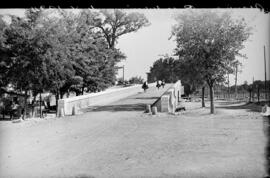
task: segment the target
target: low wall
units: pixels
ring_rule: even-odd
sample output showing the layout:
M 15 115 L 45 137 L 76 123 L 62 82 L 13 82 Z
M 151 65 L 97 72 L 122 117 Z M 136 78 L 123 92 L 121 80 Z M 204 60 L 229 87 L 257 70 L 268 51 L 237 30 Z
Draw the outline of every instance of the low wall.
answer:
M 59 100 L 58 103 L 57 113 L 63 115 L 72 115 L 72 110 L 74 106 L 77 109 L 81 109 L 86 108 L 90 106 L 93 106 L 107 104 L 138 93 L 138 92 L 143 91 L 142 86 L 143 85 L 136 85 L 134 86 L 133 86 L 122 88 L 106 91 L 104 91 L 96 93 L 92 93 L 75 97 L 62 99 Z M 155 86 L 155 83 L 153 83 L 148 85 L 150 86 L 148 87 Z
M 182 85 L 180 80 L 179 80 L 167 90 L 151 107 L 156 106 L 158 111 L 161 112 L 165 112 L 174 113 L 178 104 L 178 103 L 181 99 L 181 95 L 183 94 L 184 89 Z

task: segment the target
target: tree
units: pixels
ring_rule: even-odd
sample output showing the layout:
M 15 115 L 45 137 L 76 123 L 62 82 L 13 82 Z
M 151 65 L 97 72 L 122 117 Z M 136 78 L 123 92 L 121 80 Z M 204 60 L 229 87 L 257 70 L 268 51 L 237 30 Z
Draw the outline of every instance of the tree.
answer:
M 167 56 L 163 57 L 165 58 L 161 58 L 154 62 L 153 66 L 151 68 L 150 66 L 150 71 L 149 75 L 153 78 L 151 80 L 155 81 L 158 80 L 165 80 L 166 83 L 172 83 L 177 81 L 178 79 L 178 75 L 177 77 L 175 68 L 176 62 L 174 59 L 174 58 Z
M 73 44 L 72 37 L 73 39 L 72 28 L 73 26 L 69 23 L 70 27 L 65 21 L 66 19 L 59 18 L 59 19 L 54 18 L 52 19 L 46 19 L 43 23 L 44 29 L 47 33 L 47 40 L 50 46 L 47 50 L 43 57 L 46 62 L 43 68 L 45 72 L 45 85 L 47 89 L 55 95 L 56 99 L 56 109 L 58 105 L 58 100 L 64 96 L 62 95 L 66 92 L 64 89 L 66 85 L 73 82 L 76 83 L 75 78 L 76 80 L 76 69 L 74 69 L 74 65 L 76 65 L 76 61 L 74 60 L 70 49 L 74 43 Z M 71 86 L 71 84 L 68 88 L 67 91 Z
M 129 79 L 129 83 L 132 84 L 143 84 L 143 80 L 144 82 L 143 78 L 136 76 L 137 77 L 132 77 Z
M 79 76 L 83 78 L 83 82 L 81 86 L 81 93 L 82 95 L 84 90 L 94 92 L 102 90 L 114 84 L 116 79 L 116 72 L 115 65 L 126 57 L 122 54 L 120 50 L 113 48 L 109 48 L 106 41 L 103 37 L 102 32 L 98 31 L 89 17 L 86 11 L 82 11 L 76 16 L 67 12 L 67 11 L 60 10 L 60 12 L 65 29 L 68 29 L 66 39 L 70 39 L 65 44 L 70 44 L 67 49 L 69 57 L 68 58 L 72 60 L 72 64 L 75 71 L 75 76 Z
M 174 36 L 177 42 L 176 53 L 179 57 L 186 58 L 196 61 L 193 63 L 197 69 L 196 71 L 200 72 L 204 80 L 209 87 L 211 108 L 210 113 L 214 113 L 214 85 L 225 80 L 225 75 L 232 66 L 230 64 L 236 60 L 235 56 L 246 57 L 238 52 L 244 47 L 243 42 L 247 40 L 250 34 L 251 30 L 246 24 L 244 19 L 238 20 L 233 20 L 228 12 L 218 14 L 212 11 L 206 10 L 197 11 L 193 10 L 189 10 L 183 14 L 179 14 L 176 18 L 177 23 L 172 30 L 172 36 Z
M 3 32 L 4 40 L 4 45 L 2 46 L 1 53 L 5 53 L 7 57 L 1 58 L 1 62 L 5 67 L 5 76 L 7 80 L 6 84 L 11 84 L 15 90 L 19 91 L 20 93 L 24 92 L 24 118 L 26 117 L 27 105 L 27 99 L 29 95 L 29 91 L 35 89 L 41 89 L 42 81 L 43 80 L 42 73 L 42 65 L 43 61 L 42 54 L 45 53 L 46 49 L 45 43 L 40 43 L 41 40 L 44 39 L 44 34 L 40 30 L 36 22 L 40 18 L 41 14 L 41 10 L 27 10 L 26 13 L 26 18 L 21 18 L 14 16 L 10 16 L 11 22 L 8 26 Z
M 171 83 L 175 82 L 179 79 L 181 79 L 181 82 L 183 86 L 184 84 L 185 91 L 183 92 L 188 95 L 192 93 L 196 90 L 196 88 L 202 87 L 202 107 L 205 107 L 204 98 L 205 85 L 201 75 L 199 71 L 197 71 L 193 64 L 194 61 L 182 58 L 180 58 L 177 60 L 172 57 L 165 55 L 164 58 L 160 58 L 159 60 L 155 61 L 148 74 L 150 82 L 153 82 L 157 80 L 164 80 L 167 82 L 171 82 Z
M 126 57 L 122 54 L 120 50 L 115 48 L 115 45 L 119 37 L 127 33 L 134 32 L 146 25 L 147 21 L 143 14 L 135 13 L 127 14 L 119 10 L 110 11 L 108 10 L 103 10 L 96 12 L 89 10 L 82 10 L 77 16 L 62 9 L 55 11 L 59 16 L 57 24 L 62 26 L 61 28 L 64 34 L 64 44 L 66 47 L 67 58 L 71 60 L 72 67 L 75 71 L 75 76 L 80 76 L 83 80 L 83 84 L 81 85 L 81 94 L 84 90 L 94 92 L 103 90 L 109 86 L 114 84 L 116 79 L 116 64 Z M 78 88 L 78 84 L 74 87 L 71 81 L 75 81 L 73 76 L 61 88 L 62 94 L 72 89 Z
M 247 81 L 244 81 L 244 84 L 242 84 L 242 88 L 247 91 L 249 92 L 249 102 L 251 102 L 253 88 L 251 83 L 249 86 Z
M 0 92 L 0 97 L 5 91 L 5 89 L 4 89 L 8 84 L 8 78 L 7 74 L 8 66 L 7 61 L 8 55 L 5 43 L 6 42 L 5 39 L 4 32 L 5 30 L 8 26 L 4 20 L 3 21 L 3 17 L 1 14 L 0 19 L 0 87 L 1 91 Z
M 181 80 L 186 90 L 188 89 L 191 91 L 188 91 L 184 92 L 188 94 L 188 95 L 192 93 L 197 89 L 195 88 L 202 88 L 202 107 L 205 107 L 205 100 L 204 102 L 205 94 L 205 83 L 201 74 L 200 71 L 197 70 L 196 65 L 197 64 L 192 64 L 197 61 L 187 58 L 179 58 L 176 63 L 175 68 L 177 75 Z
M 45 91 L 49 91 L 56 96 L 56 105 L 66 92 L 73 91 L 80 95 L 85 91 L 90 92 L 100 91 L 114 84 L 116 79 L 116 64 L 126 57 L 120 50 L 115 48 L 116 40 L 122 35 L 136 31 L 142 27 L 148 22 L 142 14 L 136 13 L 127 14 L 119 10 L 112 11 L 101 11 L 98 13 L 91 12 L 87 10 L 83 10 L 78 14 L 71 13 L 67 10 L 55 9 L 51 10 L 35 9 L 27 9 L 25 18 L 20 18 L 15 16 L 11 16 L 11 23 L 7 25 L 0 17 L 0 53 L 1 57 L 0 62 L 0 83 L 1 91 L 6 92 L 5 87 L 10 84 L 14 87 L 15 91 L 18 95 L 22 95 L 22 90 L 25 97 L 25 107 L 29 91 L 36 95 Z
M 116 75 L 117 71 L 115 67 L 117 63 L 126 58 L 124 54 L 120 50 L 115 48 L 115 44 L 117 43 L 117 39 L 121 36 L 128 33 L 135 32 L 144 26 L 147 26 L 149 23 L 143 14 L 137 13 L 130 13 L 128 14 L 120 10 L 101 10 L 96 12 L 89 10 L 82 10 L 77 18 L 81 30 L 83 34 L 88 31 L 88 35 L 83 35 L 79 38 L 85 41 L 85 46 L 92 48 L 94 52 L 90 54 L 92 59 L 91 63 L 92 68 L 85 71 L 91 71 L 91 73 L 84 75 L 84 83 L 83 87 L 86 87 L 87 91 L 98 91 L 103 90 L 109 86 L 114 84 L 116 80 Z M 92 47 L 89 45 L 92 44 Z
M 108 44 L 109 48 L 115 48 L 115 44 L 117 43 L 117 39 L 121 36 L 125 34 L 138 31 L 142 27 L 150 25 L 149 21 L 147 19 L 143 14 L 135 12 L 127 14 L 127 13 L 123 11 L 118 9 L 113 9 L 115 10 L 101 10 L 98 12 L 93 12 L 90 10 L 85 10 L 83 11 L 83 15 L 87 16 L 88 21 L 87 22 L 93 27 L 95 27 L 99 29 L 102 33 Z

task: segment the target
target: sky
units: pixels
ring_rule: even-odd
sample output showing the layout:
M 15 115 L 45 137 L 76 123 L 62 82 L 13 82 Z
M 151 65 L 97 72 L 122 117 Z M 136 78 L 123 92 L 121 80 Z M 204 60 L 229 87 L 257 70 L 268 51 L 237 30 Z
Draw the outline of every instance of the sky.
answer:
M 119 48 L 127 55 L 127 60 L 122 63 L 125 65 L 125 77 L 140 76 L 146 79 L 146 72 L 149 72 L 150 68 L 156 60 L 166 54 L 172 55 L 177 43 L 173 39 L 169 40 L 172 27 L 176 22 L 173 17 L 177 14 L 182 13 L 184 9 L 135 9 L 131 11 L 142 12 L 152 24 L 148 27 L 144 27 L 135 33 L 131 33 L 121 37 L 117 46 Z M 213 9 L 219 11 L 232 11 L 233 18 L 239 18 L 244 17 L 249 26 L 253 27 L 253 33 L 245 44 L 245 48 L 241 52 L 247 56 L 247 59 L 239 59 L 243 64 L 241 68 L 242 72 L 238 74 L 238 84 L 242 84 L 245 80 L 250 84 L 253 80 L 264 80 L 264 51 L 263 46 L 265 45 L 266 50 L 267 70 L 267 79 L 270 80 L 270 63 L 269 54 L 270 50 L 269 46 L 270 36 L 269 34 L 270 30 L 270 15 L 263 12 L 258 9 L 252 8 L 245 9 Z M 234 85 L 234 76 L 230 75 L 230 85 Z
M 127 13 L 132 12 L 139 12 L 144 14 L 151 24 L 150 26 L 144 27 L 136 32 L 126 34 L 120 37 L 116 46 L 118 48 L 127 56 L 126 60 L 118 64 L 120 66 L 125 65 L 125 79 L 128 79 L 134 76 L 140 76 L 146 80 L 146 74 L 150 69 L 154 62 L 166 54 L 173 55 L 173 51 L 176 46 L 176 42 L 172 39 L 168 40 L 171 34 L 172 27 L 176 22 L 173 17 L 186 9 L 124 9 Z M 232 18 L 239 18 L 243 17 L 249 26 L 253 28 L 253 33 L 245 44 L 245 48 L 241 52 L 247 56 L 247 59 L 239 59 L 243 64 L 241 68 L 242 72 L 238 74 L 238 84 L 242 84 L 245 80 L 251 83 L 254 77 L 254 80 L 264 80 L 264 45 L 266 50 L 265 49 L 267 68 L 267 80 L 270 80 L 270 60 L 269 56 L 270 48 L 269 44 L 270 38 L 270 14 L 265 13 L 255 8 L 243 8 L 239 9 L 233 8 L 223 9 L 212 9 L 219 12 L 226 11 L 232 11 Z M 24 9 L 0 9 L 0 14 L 11 14 L 20 16 L 24 16 Z M 234 85 L 234 76 L 230 75 L 230 85 Z M 122 77 L 122 72 L 120 69 L 119 72 L 118 77 Z

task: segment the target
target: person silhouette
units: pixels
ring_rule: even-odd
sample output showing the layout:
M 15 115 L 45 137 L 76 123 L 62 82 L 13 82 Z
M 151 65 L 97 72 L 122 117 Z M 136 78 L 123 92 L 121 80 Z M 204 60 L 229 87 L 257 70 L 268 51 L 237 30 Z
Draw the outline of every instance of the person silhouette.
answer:
M 159 80 L 158 79 L 156 86 L 158 89 L 158 91 L 161 85 L 161 81 Z
M 162 80 L 161 84 L 164 89 L 165 84 L 165 80 Z
M 145 93 L 146 91 L 149 87 L 148 88 L 148 83 L 146 82 L 144 82 L 142 86 L 142 87 L 144 90 Z

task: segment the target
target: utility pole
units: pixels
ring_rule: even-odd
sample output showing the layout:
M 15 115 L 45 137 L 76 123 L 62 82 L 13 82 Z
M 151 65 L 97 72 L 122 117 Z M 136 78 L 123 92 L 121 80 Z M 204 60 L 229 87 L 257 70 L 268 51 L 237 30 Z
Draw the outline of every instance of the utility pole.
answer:
M 264 88 L 265 92 L 265 96 L 266 102 L 268 97 L 267 96 L 267 91 L 266 78 L 266 61 L 265 48 L 265 44 L 264 47 L 264 63 L 265 77 L 265 82 L 264 86 L 265 84 Z
M 42 99 L 41 92 L 38 94 L 40 94 L 39 103 L 40 101 L 39 105 L 40 103 L 40 112 L 39 115 L 40 113 L 40 118 L 42 118 Z

